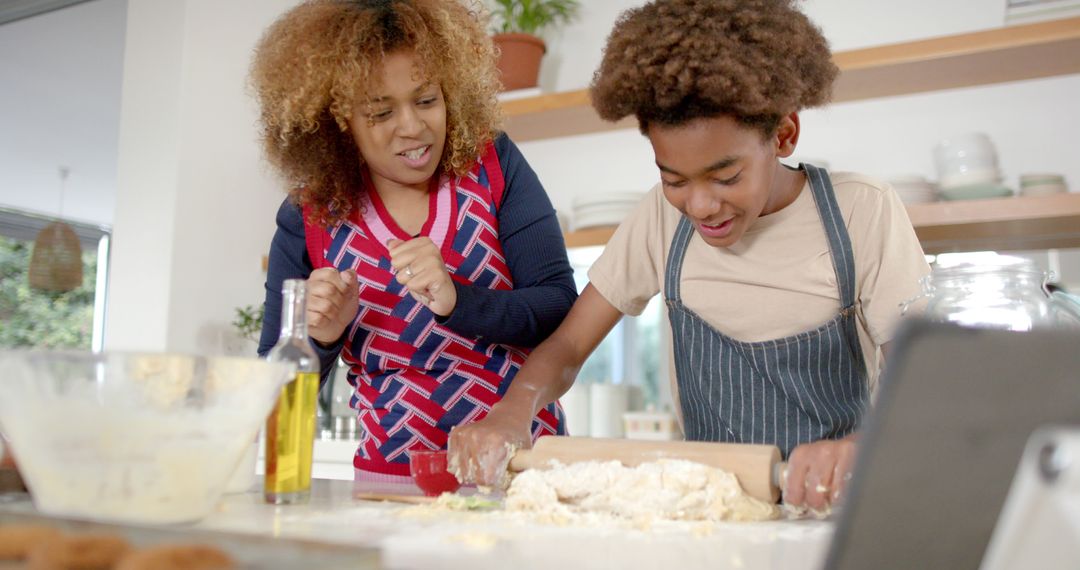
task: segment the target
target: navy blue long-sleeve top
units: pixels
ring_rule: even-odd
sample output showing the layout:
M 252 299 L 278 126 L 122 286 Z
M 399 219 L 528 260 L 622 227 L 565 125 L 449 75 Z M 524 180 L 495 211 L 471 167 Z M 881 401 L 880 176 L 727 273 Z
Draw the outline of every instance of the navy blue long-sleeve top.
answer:
M 489 341 L 523 347 L 535 347 L 556 329 L 571 307 L 577 294 L 561 231 L 552 205 L 537 176 L 514 143 L 503 133 L 494 142 L 505 182 L 502 202 L 498 209 L 499 240 L 515 287 L 511 290 L 497 290 L 454 282 L 457 294 L 457 305 L 448 317 L 437 319 L 441 324 L 464 336 L 484 338 Z M 272 348 L 280 333 L 282 282 L 291 278 L 307 278 L 314 269 L 307 251 L 302 209 L 286 198 L 277 212 L 277 229 L 271 243 L 265 291 L 264 319 L 258 352 L 263 356 Z M 327 348 L 312 343 L 320 358 L 324 381 L 343 345 L 343 338 Z

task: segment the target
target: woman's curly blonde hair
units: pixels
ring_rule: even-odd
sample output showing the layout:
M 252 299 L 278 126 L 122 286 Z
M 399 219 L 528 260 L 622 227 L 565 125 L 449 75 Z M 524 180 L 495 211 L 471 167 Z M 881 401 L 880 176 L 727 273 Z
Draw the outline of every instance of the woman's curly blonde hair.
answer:
M 447 109 L 447 142 L 439 167 L 444 172 L 462 175 L 469 171 L 495 133 L 500 121 L 497 98 L 499 87 L 494 47 L 486 31 L 485 12 L 460 0 L 309 0 L 288 11 L 267 30 L 256 47 L 250 81 L 261 108 L 262 139 L 268 158 L 294 188 L 290 194 L 298 203 L 312 207 L 313 222 L 331 225 L 345 219 L 355 205 L 362 183 L 362 161 L 348 125 L 355 101 L 376 89 L 384 56 L 402 49 L 414 51 L 424 76 L 442 86 Z
M 634 114 L 643 133 L 650 123 L 677 126 L 696 119 L 727 115 L 770 136 L 782 117 L 794 111 L 827 103 L 838 71 L 822 33 L 796 6 L 794 0 L 658 0 L 628 11 L 619 18 L 607 42 L 601 64 L 594 76 L 590 92 L 593 105 L 604 120 L 614 121 Z

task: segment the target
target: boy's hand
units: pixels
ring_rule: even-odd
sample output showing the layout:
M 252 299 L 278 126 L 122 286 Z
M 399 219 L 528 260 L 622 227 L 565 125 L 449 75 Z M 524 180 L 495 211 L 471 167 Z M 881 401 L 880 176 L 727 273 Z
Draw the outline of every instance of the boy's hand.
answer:
M 852 434 L 840 440 L 823 440 L 797 446 L 789 456 L 785 489 L 783 490 L 784 502 L 797 507 L 805 506 L 815 510 L 822 511 L 842 500 L 845 488 L 850 479 L 855 457 L 857 443 L 857 434 Z
M 530 431 L 531 418 L 522 418 L 517 414 L 500 412 L 497 403 L 490 413 L 483 419 L 474 423 L 453 428 L 450 435 L 448 463 L 453 473 L 465 484 L 474 483 L 484 486 L 498 486 L 504 481 L 512 451 L 517 449 L 530 448 L 532 443 Z

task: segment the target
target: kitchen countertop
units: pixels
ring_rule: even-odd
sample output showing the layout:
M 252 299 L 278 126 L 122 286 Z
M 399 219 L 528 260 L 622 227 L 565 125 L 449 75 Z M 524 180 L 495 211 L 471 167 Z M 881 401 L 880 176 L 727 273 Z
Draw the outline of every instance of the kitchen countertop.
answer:
M 767 570 L 819 568 L 822 564 L 832 532 L 832 522 L 815 520 L 777 521 L 758 523 L 663 523 L 646 530 L 610 525 L 596 527 L 543 525 L 506 513 L 437 513 L 400 504 L 354 500 L 354 492 L 382 492 L 402 494 L 419 494 L 414 486 L 374 486 L 339 480 L 314 480 L 311 501 L 305 505 L 275 506 L 264 503 L 260 491 L 226 495 L 214 514 L 187 528 L 299 539 L 380 548 L 385 568 L 465 568 L 472 570 L 512 568 L 516 570 L 563 568 L 665 568 L 756 569 Z M 33 505 L 25 499 L 2 502 L 0 509 L 10 512 L 33 512 Z

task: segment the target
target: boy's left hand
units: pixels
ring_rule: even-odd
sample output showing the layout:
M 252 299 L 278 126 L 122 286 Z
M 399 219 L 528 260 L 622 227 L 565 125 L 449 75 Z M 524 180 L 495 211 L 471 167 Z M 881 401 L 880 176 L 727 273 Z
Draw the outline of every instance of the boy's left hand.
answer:
M 456 305 L 457 296 L 455 287 L 446 268 L 444 260 L 438 247 L 428 237 L 419 237 L 407 241 L 391 239 L 387 244 L 390 255 L 390 260 L 395 273 L 396 280 L 405 287 L 416 300 L 425 305 L 434 313 L 444 317 L 450 315 Z
M 788 460 L 786 483 L 783 493 L 785 503 L 796 507 L 805 506 L 822 512 L 841 500 L 846 486 L 850 480 L 856 452 L 857 434 L 852 434 L 840 440 L 823 440 L 797 446 L 792 452 Z

